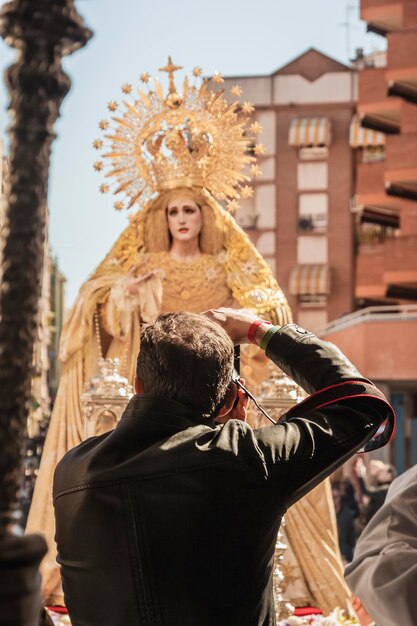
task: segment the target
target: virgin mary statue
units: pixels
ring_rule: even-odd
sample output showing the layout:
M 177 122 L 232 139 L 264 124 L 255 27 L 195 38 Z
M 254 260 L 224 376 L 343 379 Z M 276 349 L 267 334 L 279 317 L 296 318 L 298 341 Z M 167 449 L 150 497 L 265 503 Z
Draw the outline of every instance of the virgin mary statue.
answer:
M 54 540 L 54 519 L 51 496 L 54 467 L 67 450 L 83 441 L 85 430 L 81 400 L 85 384 L 97 374 L 99 356 L 120 360 L 120 373 L 133 382 L 142 322 L 152 322 L 159 313 L 183 310 L 197 312 L 222 306 L 253 309 L 260 316 L 280 325 L 291 322 L 291 312 L 284 296 L 266 263 L 236 223 L 231 213 L 240 197 L 250 197 L 252 190 L 247 183 L 259 172 L 253 153 L 259 126 L 250 120 L 252 105 L 227 102 L 219 88 L 222 79 L 218 74 L 213 77 L 214 88 L 199 79 L 202 70 L 195 67 L 192 80 L 185 78 L 180 92 L 175 87 L 174 72 L 180 69 L 170 61 L 161 70 L 168 73 L 169 85 L 166 95 L 156 78 L 151 90 L 149 74 L 141 74 L 142 88 L 132 97 L 132 85 L 124 84 L 121 91 L 128 97 L 121 109 L 114 100 L 108 106 L 113 118 L 99 122 L 105 137 L 95 140 L 94 147 L 103 154 L 94 164 L 96 171 L 105 173 L 105 182 L 99 188 L 104 194 L 112 189 L 119 199 L 114 203 L 117 209 L 141 206 L 104 260 L 82 287 L 63 328 L 60 347 L 62 373 L 27 525 L 27 532 L 43 532 L 50 548 L 41 568 L 45 601 L 49 605 L 64 604 Z M 305 503 L 291 532 L 294 570 L 291 582 L 303 601 L 318 604 L 325 610 L 346 603 L 346 589 L 343 583 L 332 514 L 327 491 L 319 488 L 314 498 L 317 528 L 305 516 Z M 305 558 L 299 546 L 308 546 Z

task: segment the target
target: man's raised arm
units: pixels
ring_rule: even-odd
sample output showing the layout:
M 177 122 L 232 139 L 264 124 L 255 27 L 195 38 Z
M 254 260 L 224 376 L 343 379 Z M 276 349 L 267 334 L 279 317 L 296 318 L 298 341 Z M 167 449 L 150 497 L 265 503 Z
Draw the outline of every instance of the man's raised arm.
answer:
M 218 309 L 207 313 L 215 320 L 222 325 L 236 344 L 255 342 L 274 363 L 310 394 L 304 401 L 290 409 L 276 425 L 255 430 L 253 434 L 268 472 L 268 479 L 273 480 L 276 475 L 281 484 L 285 480 L 286 503 L 289 507 L 361 448 L 370 449 L 379 447 L 388 441 L 394 427 L 394 414 L 384 395 L 369 380 L 365 379 L 336 346 L 293 324 L 281 327 L 270 325 L 248 312 L 230 309 Z

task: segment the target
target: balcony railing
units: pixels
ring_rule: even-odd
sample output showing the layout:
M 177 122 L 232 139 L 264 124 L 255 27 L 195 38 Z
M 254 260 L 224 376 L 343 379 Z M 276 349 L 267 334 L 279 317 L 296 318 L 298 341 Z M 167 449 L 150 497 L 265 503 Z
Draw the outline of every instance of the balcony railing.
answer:
M 368 307 L 347 315 L 335 320 L 316 330 L 317 336 L 324 336 L 347 328 L 361 323 L 393 321 L 398 322 L 412 320 L 417 320 L 417 304 L 407 304 L 403 305 L 397 305 L 375 306 Z
M 379 224 L 363 223 L 357 227 L 356 236 L 356 240 L 359 245 L 372 245 L 384 243 L 388 239 L 392 239 L 398 236 L 398 230 L 392 227 Z

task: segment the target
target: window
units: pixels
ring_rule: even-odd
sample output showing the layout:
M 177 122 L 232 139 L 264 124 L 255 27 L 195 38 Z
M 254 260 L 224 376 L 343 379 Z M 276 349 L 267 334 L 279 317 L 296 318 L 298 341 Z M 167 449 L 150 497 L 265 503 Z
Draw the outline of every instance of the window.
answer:
M 322 307 L 322 308 L 313 309 L 305 308 L 300 309 L 297 313 L 297 322 L 301 327 L 306 328 L 314 332 L 325 325 L 328 321 L 328 317 L 326 309 Z
M 298 232 L 323 232 L 327 229 L 328 219 L 328 195 L 324 193 L 305 194 L 300 194 L 299 199 L 298 226 Z
M 276 189 L 275 184 L 258 184 L 255 189 L 255 200 L 256 214 L 259 215 L 257 224 L 258 228 L 275 228 L 276 224 Z
M 240 206 L 237 212 L 236 216 L 236 220 L 239 225 L 240 226 L 245 229 L 252 229 L 256 228 L 257 224 L 258 216 L 256 212 L 255 205 L 255 198 L 253 197 L 247 199 L 243 199 L 239 201 Z
M 258 177 L 257 181 L 264 180 L 268 180 L 275 179 L 276 174 L 275 169 L 275 157 L 260 157 L 262 158 L 257 160 L 260 166 L 262 174 Z
M 299 190 L 322 190 L 327 189 L 328 181 L 328 166 L 327 162 L 314 163 L 310 162 L 306 162 L 302 163 L 298 163 L 297 172 L 297 184 Z
M 262 127 L 262 130 L 259 136 L 259 142 L 262 143 L 265 149 L 265 155 L 275 155 L 275 149 L 276 123 L 275 112 L 271 111 L 256 111 L 256 121 L 259 122 Z
M 305 235 L 299 235 L 297 243 L 297 264 L 326 264 L 328 259 L 327 250 L 327 239 L 325 236 Z
M 264 256 L 270 256 L 275 254 L 275 232 L 263 232 L 259 237 L 256 242 L 256 247 L 260 253 Z

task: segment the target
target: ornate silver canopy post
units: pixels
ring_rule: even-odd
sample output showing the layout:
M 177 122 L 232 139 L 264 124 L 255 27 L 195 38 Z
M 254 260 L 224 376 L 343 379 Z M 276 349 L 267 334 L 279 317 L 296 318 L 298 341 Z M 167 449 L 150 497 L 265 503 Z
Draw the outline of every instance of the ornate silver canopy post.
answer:
M 98 375 L 86 383 L 81 399 L 86 438 L 96 435 L 99 432 L 104 432 L 115 427 L 121 416 L 128 402 L 133 395 L 133 389 L 126 378 L 120 375 L 119 370 L 119 359 L 106 359 L 100 358 L 98 363 L 99 369 Z
M 38 566 L 46 550 L 45 541 L 38 535 L 20 537 L 17 523 L 19 515 L 17 496 L 21 480 L 22 449 L 28 414 L 32 368 L 32 357 L 36 333 L 44 250 L 46 205 L 50 149 L 55 136 L 53 129 L 61 103 L 70 87 L 70 80 L 61 68 L 61 58 L 86 44 L 91 35 L 74 7 L 74 0 L 15 0 L 4 4 L 0 12 L 0 33 L 7 43 L 18 50 L 17 61 L 7 70 L 6 79 L 10 95 L 11 125 L 9 130 L 10 140 L 10 176 L 5 193 L 5 221 L 2 227 L 3 245 L 1 263 L 0 302 L 0 625 L 13 624 L 31 626 L 39 623 L 41 603 Z
M 294 381 L 269 362 L 270 375 L 268 379 L 262 383 L 260 397 L 261 404 L 274 419 L 278 420 L 285 411 L 305 398 L 305 393 Z M 282 530 L 285 526 L 285 518 L 283 517 L 281 522 L 281 526 L 277 536 L 277 540 L 275 548 L 275 564 L 273 576 L 274 578 L 273 582 L 276 617 L 278 621 L 283 620 L 294 614 L 294 608 L 288 600 L 284 598 L 285 578 L 281 566 L 284 559 L 287 548 Z
M 121 417 L 128 402 L 134 394 L 133 389 L 128 380 L 120 373 L 126 370 L 127 353 L 128 343 L 124 350 L 121 364 L 119 359 L 104 358 L 103 353 L 99 320 L 100 312 L 97 308 L 94 315 L 94 323 L 98 356 L 98 375 L 86 382 L 81 399 L 85 436 L 87 438 L 114 428 Z

